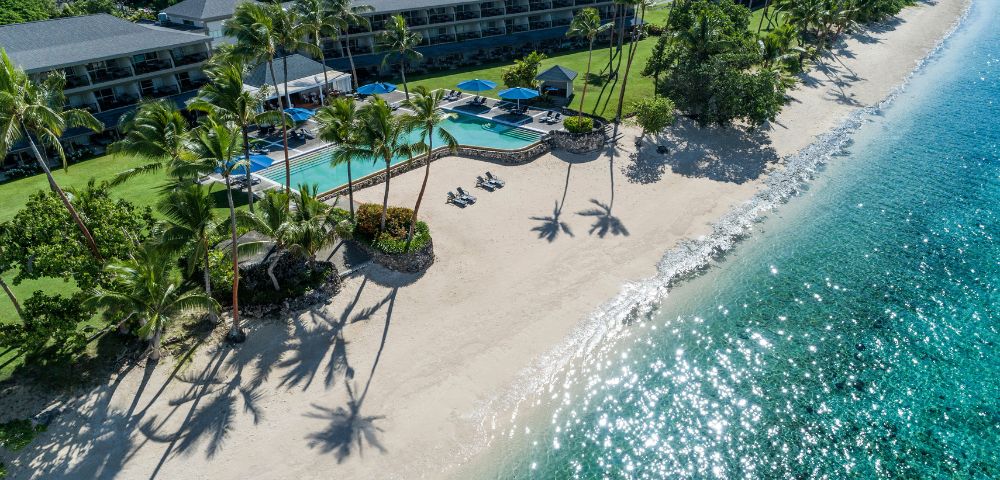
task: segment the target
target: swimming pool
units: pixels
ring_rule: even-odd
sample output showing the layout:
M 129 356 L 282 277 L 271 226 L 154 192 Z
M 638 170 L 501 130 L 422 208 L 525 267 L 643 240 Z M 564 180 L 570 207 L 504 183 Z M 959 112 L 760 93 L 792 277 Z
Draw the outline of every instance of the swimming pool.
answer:
M 454 118 L 446 120 L 443 126 L 462 145 L 484 147 L 506 150 L 515 150 L 527 147 L 539 141 L 542 135 L 540 132 L 523 128 L 500 124 L 465 114 L 459 114 Z M 332 148 L 324 148 L 292 160 L 291 166 L 292 185 L 317 185 L 320 192 L 330 191 L 347 183 L 347 164 L 331 166 Z M 355 160 L 350 164 L 354 181 L 385 168 L 383 161 Z M 279 161 L 274 166 L 257 173 L 282 185 L 285 183 L 285 168 Z M 408 142 L 416 142 L 419 138 L 419 133 L 413 132 L 408 135 Z M 406 161 L 408 157 L 401 156 L 393 159 L 393 165 Z M 437 134 L 434 144 L 435 148 L 445 144 Z

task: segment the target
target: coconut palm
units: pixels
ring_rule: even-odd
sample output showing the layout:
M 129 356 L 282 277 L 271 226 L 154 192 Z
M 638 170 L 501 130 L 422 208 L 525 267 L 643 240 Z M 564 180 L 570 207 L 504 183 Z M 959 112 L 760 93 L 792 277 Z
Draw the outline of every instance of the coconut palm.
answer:
M 193 184 L 170 192 L 159 201 L 157 208 L 167 219 L 166 227 L 162 235 L 161 244 L 171 252 L 181 252 L 186 256 L 187 274 L 190 278 L 198 264 L 202 265 L 205 295 L 212 297 L 210 266 L 211 236 L 218 226 L 214 211 L 214 202 L 206 189 L 199 185 Z
M 233 17 L 225 22 L 223 31 L 225 35 L 237 39 L 232 53 L 252 65 L 266 64 L 271 77 L 279 112 L 283 112 L 285 108 L 274 67 L 274 62 L 280 50 L 286 45 L 283 44 L 285 33 L 278 30 L 284 28 L 286 22 L 280 22 L 276 19 L 284 17 L 285 13 L 279 4 L 263 4 L 255 2 L 244 2 L 237 6 Z M 287 122 L 281 121 L 286 180 L 285 184 L 286 190 L 291 190 L 291 173 L 289 159 Z
M 325 55 L 321 45 L 323 36 L 332 36 L 336 39 L 336 22 L 324 0 L 296 0 L 293 8 L 297 12 L 301 19 L 302 30 L 306 31 L 312 39 L 318 55 L 323 66 L 323 76 L 324 82 L 321 91 L 321 98 L 325 98 L 325 91 L 329 83 Z
M 385 181 L 383 205 L 380 222 L 380 232 L 385 230 L 390 182 L 391 161 L 398 155 L 410 155 L 412 151 L 405 138 L 405 131 L 400 119 L 393 115 L 390 106 L 381 98 L 377 97 L 372 101 L 362 106 L 358 111 L 357 142 L 347 145 L 339 146 L 339 154 L 347 158 L 366 159 L 376 162 L 382 161 L 385 165 Z
M 313 119 L 319 124 L 319 138 L 334 145 L 334 153 L 331 161 L 332 165 L 346 164 L 348 183 L 348 194 L 350 217 L 354 219 L 353 181 L 351 169 L 351 157 L 347 153 L 356 147 L 358 136 L 356 132 L 358 122 L 356 102 L 348 98 L 339 98 L 334 100 L 329 105 L 319 109 Z
M 410 131 L 416 131 L 420 133 L 422 142 L 427 143 L 422 148 L 426 155 L 424 176 L 418 196 L 416 200 L 409 228 L 405 250 L 408 251 L 413 238 L 420 208 L 427 184 L 429 176 L 434 144 L 435 135 L 442 139 L 448 149 L 452 152 L 457 151 L 458 142 L 450 132 L 441 126 L 448 120 L 457 116 L 453 113 L 446 112 L 440 107 L 444 102 L 444 90 L 440 89 L 430 92 L 423 86 L 417 86 L 414 98 L 406 101 L 406 106 L 415 113 L 403 115 L 402 120 L 405 128 Z
M 119 127 L 123 134 L 122 138 L 109 146 L 109 152 L 115 155 L 129 155 L 143 158 L 147 160 L 146 164 L 118 173 L 112 180 L 113 185 L 120 184 L 140 175 L 165 169 L 180 184 L 183 179 L 190 174 L 188 161 L 193 158 L 190 149 L 192 136 L 188 121 L 180 111 L 172 100 L 162 99 L 160 100 L 143 100 L 136 109 L 122 117 Z
M 254 212 L 238 212 L 237 216 L 240 224 L 272 240 L 274 244 L 270 262 L 267 269 L 268 274 L 276 291 L 280 291 L 281 287 L 274 271 L 282 251 L 286 249 L 289 237 L 288 233 L 292 220 L 290 205 L 289 192 L 268 191 L 258 204 L 258 209 Z
M 57 194 L 83 236 L 88 247 L 95 259 L 103 260 L 91 233 L 66 194 L 54 179 L 44 152 L 38 148 L 36 140 L 56 151 L 63 163 L 63 169 L 67 168 L 65 153 L 59 139 L 67 128 L 84 127 L 96 132 L 103 130 L 103 124 L 87 111 L 76 109 L 65 109 L 65 99 L 63 93 L 65 77 L 59 74 L 50 74 L 40 83 L 33 82 L 24 71 L 13 64 L 4 49 L 0 47 L 0 156 L 4 156 L 22 141 L 27 141 L 37 162 L 46 175 L 51 189 Z
M 311 187 L 301 186 L 299 192 L 293 199 L 295 209 L 292 222 L 288 231 L 288 238 L 293 248 L 306 255 L 311 266 L 315 263 L 317 252 L 327 246 L 333 241 L 332 229 L 329 220 L 330 206 L 318 199 L 317 185 Z
M 240 128 L 244 158 L 250 159 L 250 128 L 254 125 L 267 122 L 272 124 L 284 121 L 282 113 L 271 111 L 263 111 L 263 105 L 267 96 L 266 88 L 253 93 L 245 89 L 243 83 L 243 65 L 236 60 L 211 66 L 205 72 L 210 80 L 199 91 L 198 95 L 188 105 L 188 109 L 205 112 L 234 123 Z M 254 209 L 250 168 L 245 169 L 248 206 L 251 211 Z
M 310 34 L 309 25 L 305 24 L 303 18 L 296 9 L 284 9 L 281 4 L 276 0 L 275 4 L 273 23 L 276 36 L 275 40 L 284 54 L 281 58 L 283 71 L 284 94 L 287 101 L 288 107 L 293 107 L 288 87 L 288 57 L 299 51 L 303 51 L 313 55 L 319 56 L 322 52 L 320 48 L 306 40 Z
M 195 162 L 204 165 L 209 165 L 221 173 L 225 183 L 229 211 L 231 240 L 230 244 L 233 273 L 232 298 L 233 308 L 233 320 L 232 327 L 228 335 L 229 340 L 236 343 L 246 339 L 240 323 L 238 299 L 239 277 L 239 261 L 236 211 L 233 199 L 231 178 L 235 171 L 249 167 L 247 160 L 236 160 L 239 156 L 241 137 L 238 127 L 233 123 L 222 120 L 210 115 L 195 130 L 194 152 L 196 156 Z
M 180 280 L 174 276 L 172 254 L 157 245 L 148 243 L 138 247 L 127 260 L 113 262 L 104 268 L 111 278 L 110 287 L 96 289 L 85 302 L 90 305 L 123 312 L 140 325 L 137 333 L 150 340 L 150 357 L 153 361 L 160 359 L 160 348 L 163 332 L 170 323 L 185 315 L 207 312 L 215 312 L 217 305 L 211 297 L 199 292 L 182 290 Z
M 365 4 L 355 4 L 350 0 L 324 0 L 327 8 L 333 18 L 336 29 L 336 38 L 340 38 L 348 32 L 351 26 L 364 26 L 366 29 L 370 28 L 370 21 L 363 15 L 375 11 L 373 6 Z M 357 73 L 350 47 L 350 41 L 344 41 L 343 45 L 350 63 L 353 85 L 356 90 L 359 86 Z
M 591 68 L 591 63 L 594 43 L 598 35 L 612 27 L 612 23 L 606 23 L 602 24 L 599 12 L 594 8 L 584 8 L 575 16 L 571 23 L 566 35 L 570 37 L 582 37 L 587 39 L 588 43 L 588 59 L 584 81 L 583 90 L 581 94 L 578 116 L 582 116 L 583 112 L 584 101 L 587 90 Z
M 387 51 L 392 53 L 398 58 L 401 77 L 407 101 L 409 98 L 409 94 L 405 72 L 407 60 L 419 60 L 424 56 L 414 49 L 422 42 L 422 35 L 418 32 L 414 32 L 409 29 L 403 16 L 398 14 L 393 16 L 386 22 L 385 29 L 381 34 L 379 38 Z M 388 52 L 383 59 L 383 66 L 387 63 L 390 56 Z
M 631 68 L 635 55 L 639 38 L 635 38 L 630 42 L 626 67 L 620 88 L 617 108 L 614 126 L 613 138 L 617 136 L 618 127 L 621 121 L 624 101 L 624 97 Z M 645 25 L 644 18 L 646 9 L 654 6 L 651 0 L 626 0 L 632 8 L 638 8 L 639 14 L 639 25 Z

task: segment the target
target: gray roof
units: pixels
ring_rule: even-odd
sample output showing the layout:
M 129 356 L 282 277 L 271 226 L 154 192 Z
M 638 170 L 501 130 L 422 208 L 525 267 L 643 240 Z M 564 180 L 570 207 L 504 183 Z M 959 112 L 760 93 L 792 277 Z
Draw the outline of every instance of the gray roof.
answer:
M 278 79 L 278 83 L 284 83 L 284 61 L 287 57 L 288 78 L 290 82 L 299 79 L 323 73 L 323 64 L 300 54 L 294 54 L 289 56 L 275 59 L 274 64 L 274 69 Z M 265 63 L 254 68 L 245 76 L 244 83 L 255 88 L 259 88 L 264 85 L 273 85 L 273 78 L 270 74 L 268 65 Z M 328 68 L 327 71 L 330 78 L 334 78 L 340 73 Z
M 0 26 L 0 44 L 4 47 L 14 63 L 29 72 L 46 70 L 70 65 L 208 41 L 207 36 L 151 26 L 137 24 L 105 14 L 92 15 Z
M 556 65 L 542 72 L 535 77 L 536 80 L 544 81 L 571 82 L 577 77 L 577 72 L 559 65 Z
M 231 17 L 234 13 L 237 4 L 241 3 L 244 0 L 184 0 L 165 9 L 164 12 L 171 16 L 183 17 L 188 19 L 201 20 L 208 20 Z

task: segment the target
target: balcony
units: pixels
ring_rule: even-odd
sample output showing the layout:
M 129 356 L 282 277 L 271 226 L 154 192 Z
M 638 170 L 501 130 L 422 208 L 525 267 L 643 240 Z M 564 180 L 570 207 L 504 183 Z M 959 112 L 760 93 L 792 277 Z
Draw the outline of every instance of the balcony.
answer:
M 548 10 L 552 8 L 550 3 L 531 3 L 530 6 L 530 10 L 533 11 Z
M 569 25 L 573 19 L 569 18 L 560 18 L 562 19 L 557 19 L 552 21 L 551 25 L 554 27 L 563 26 Z
M 89 74 L 93 84 L 102 83 L 114 80 L 130 77 L 132 76 L 132 72 L 128 69 L 124 68 L 112 68 L 108 69 L 97 70 L 89 72 Z
M 455 20 L 454 16 L 446 14 L 437 14 L 435 15 L 430 15 L 429 17 L 430 23 L 444 23 L 456 21 Z
M 90 80 L 87 76 L 83 75 L 67 75 L 66 80 L 65 89 L 69 89 L 81 87 L 90 85 Z
M 449 43 L 455 41 L 455 36 L 450 34 L 446 34 L 444 35 L 438 35 L 432 38 L 432 44 Z
M 513 26 L 511 30 L 515 33 L 521 32 L 525 32 L 529 30 L 529 25 L 523 24 L 518 24 Z
M 464 11 L 456 13 L 457 20 L 465 20 L 478 18 L 481 16 L 477 12 L 473 11 Z
M 457 41 L 462 41 L 464 40 L 480 38 L 482 36 L 477 32 L 463 32 L 456 35 Z
M 367 54 L 372 53 L 372 47 L 365 45 L 355 45 L 350 47 L 352 55 L 359 54 Z
M 173 65 L 169 61 L 161 59 L 151 59 L 145 61 L 133 64 L 133 68 L 136 74 L 139 75 L 173 68 Z
M 413 17 L 407 19 L 407 26 L 419 26 L 426 25 L 428 22 L 426 18 L 422 17 Z
M 503 29 L 494 27 L 492 28 L 488 28 L 485 30 L 483 30 L 483 36 L 486 37 L 492 37 L 498 35 L 503 35 Z
M 556 0 L 552 2 L 552 8 L 562 8 L 575 6 L 573 0 Z
M 487 8 L 482 10 L 481 11 L 481 17 L 489 17 L 503 15 L 505 11 L 501 8 Z
M 181 80 L 179 83 L 180 87 L 180 91 L 185 92 L 195 90 L 208 83 L 208 78 L 195 78 L 191 79 Z
M 550 28 L 551 27 L 551 23 L 547 21 L 537 21 L 533 22 L 530 22 L 530 29 L 533 30 L 537 30 L 541 29 Z
M 348 29 L 348 34 L 357 34 L 366 33 L 370 32 L 370 25 L 351 25 Z
M 154 88 L 151 92 L 149 92 L 145 95 L 154 98 L 161 98 L 166 97 L 180 93 L 180 89 L 176 86 L 171 85 Z
M 208 59 L 208 52 L 198 52 L 196 53 L 188 54 L 176 57 L 174 61 L 175 66 L 181 66 L 193 64 L 204 61 L 204 60 Z
M 132 105 L 138 100 L 130 95 L 124 95 L 118 98 L 106 99 L 99 99 L 98 104 L 103 112 Z
M 93 114 L 99 113 L 99 106 L 95 103 L 80 104 L 82 105 L 71 106 L 71 108 L 83 110 L 87 111 Z
M 529 6 L 525 5 L 515 5 L 506 7 L 506 11 L 508 14 L 523 13 L 530 11 Z

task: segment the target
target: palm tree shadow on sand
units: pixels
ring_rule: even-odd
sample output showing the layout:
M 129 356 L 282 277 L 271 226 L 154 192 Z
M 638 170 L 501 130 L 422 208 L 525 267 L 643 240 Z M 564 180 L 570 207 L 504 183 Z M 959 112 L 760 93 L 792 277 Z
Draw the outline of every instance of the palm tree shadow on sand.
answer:
M 546 240 L 551 243 L 557 239 L 561 232 L 573 237 L 574 235 L 568 224 L 560 219 L 562 211 L 560 203 L 556 202 L 551 216 L 540 217 L 538 216 L 529 217 L 533 220 L 543 222 L 531 229 L 538 232 L 538 238 Z
M 602 239 L 609 233 L 615 236 L 629 236 L 629 232 L 618 217 L 611 214 L 611 206 L 603 203 L 595 199 L 589 201 L 597 207 L 576 213 L 581 216 L 594 217 L 594 222 L 589 231 L 590 235 L 596 234 Z
M 386 450 L 381 444 L 378 437 L 384 430 L 376 425 L 376 421 L 384 419 L 382 415 L 369 416 L 360 414 L 363 397 L 355 398 L 354 394 L 349 382 L 345 379 L 345 383 L 350 398 L 345 407 L 330 408 L 312 404 L 317 411 L 305 415 L 310 418 L 325 420 L 329 422 L 326 428 L 307 437 L 311 448 L 319 448 L 322 453 L 334 453 L 338 463 L 350 456 L 355 445 L 359 455 L 363 455 L 364 448 L 366 444 L 384 454 Z

